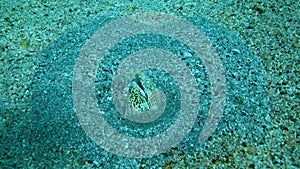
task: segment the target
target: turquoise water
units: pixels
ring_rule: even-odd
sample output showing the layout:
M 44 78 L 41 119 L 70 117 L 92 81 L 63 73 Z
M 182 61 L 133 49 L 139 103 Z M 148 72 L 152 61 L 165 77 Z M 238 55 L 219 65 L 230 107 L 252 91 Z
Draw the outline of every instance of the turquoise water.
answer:
M 271 108 L 273 96 L 270 91 L 269 73 L 263 58 L 255 55 L 256 52 L 249 48 L 247 43 L 232 31 L 211 20 L 200 16 L 180 17 L 184 22 L 176 22 L 195 25 L 194 29 L 187 27 L 188 31 L 181 34 L 176 38 L 155 29 L 160 24 L 166 24 L 160 30 L 170 25 L 169 32 L 176 31 L 176 25 L 168 24 L 161 15 L 154 13 L 155 17 L 145 21 L 137 19 L 136 24 L 129 27 L 140 28 L 139 22 L 149 27 L 151 31 L 144 33 L 137 33 L 126 38 L 117 39 L 126 31 L 120 23 L 117 16 L 106 15 L 99 13 L 88 21 L 63 32 L 58 38 L 51 41 L 34 55 L 35 70 L 30 82 L 28 99 L 22 108 L 15 107 L 10 103 L 3 101 L 1 112 L 1 157 L 0 164 L 2 168 L 283 168 L 297 168 L 300 164 L 290 155 L 298 152 L 296 139 L 286 138 L 282 144 L 277 143 L 285 136 L 279 133 L 287 131 L 295 131 L 290 126 L 282 125 L 278 128 L 273 119 L 275 110 Z M 123 109 L 130 107 L 132 103 L 126 95 L 119 100 L 114 98 L 120 93 L 131 91 L 126 88 L 119 90 L 125 80 L 114 79 L 120 72 L 120 77 L 129 78 L 131 70 L 139 69 L 136 67 L 142 67 L 136 74 L 143 74 L 144 79 L 136 80 L 136 88 L 140 93 L 135 99 L 143 97 L 152 112 L 134 110 L 132 116 L 123 113 Z M 149 63 L 146 56 L 134 55 L 141 51 L 145 54 L 147 49 L 169 51 L 161 55 L 155 54 L 149 58 L 158 57 Z M 161 114 L 149 122 L 143 122 L 143 118 L 149 119 L 152 113 L 162 110 Z M 1 53 L 4 57 L 9 56 L 10 47 L 4 46 Z M 26 40 L 21 43 L 22 50 L 32 47 Z M 97 32 L 106 28 L 111 31 L 107 34 Z M 119 22 L 117 27 L 109 28 L 109 24 Z M 105 56 L 99 58 L 102 49 L 106 50 Z M 202 42 L 200 46 L 191 46 L 197 41 Z M 281 150 L 287 153 L 283 157 L 278 154 Z M 118 72 L 123 65 L 127 71 Z M 157 96 L 156 89 L 165 94 Z M 116 37 L 117 43 L 108 40 Z M 257 6 L 258 12 L 264 10 Z M 200 37 L 195 29 L 202 33 Z M 164 61 L 169 53 L 171 57 Z M 90 59 L 95 56 L 98 60 Z M 146 85 L 153 85 L 151 89 Z M 224 76 L 224 82 L 220 76 Z

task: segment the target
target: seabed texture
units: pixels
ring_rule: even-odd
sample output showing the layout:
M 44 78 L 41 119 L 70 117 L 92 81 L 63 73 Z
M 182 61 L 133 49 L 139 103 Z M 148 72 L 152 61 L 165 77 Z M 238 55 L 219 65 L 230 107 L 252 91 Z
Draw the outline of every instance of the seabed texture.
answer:
M 137 1 L 104 1 L 100 2 L 79 0 L 66 2 L 47 1 L 1 1 L 0 14 L 0 123 L 1 128 L 0 143 L 0 168 L 296 168 L 300 168 L 299 145 L 300 86 L 299 82 L 300 66 L 300 22 L 300 3 L 296 1 L 224 1 L 213 0 L 200 2 L 184 1 L 161 2 L 155 1 L 144 3 Z M 141 138 L 157 135 L 171 126 L 178 115 L 180 100 L 179 86 L 169 74 L 156 70 L 147 70 L 143 73 L 149 77 L 159 89 L 165 92 L 167 103 L 164 113 L 154 122 L 143 124 L 133 122 L 123 117 L 112 104 L 110 88 L 115 68 L 130 54 L 145 48 L 158 48 L 170 51 L 175 54 L 188 65 L 199 86 L 199 113 L 192 129 L 181 143 L 158 155 L 150 158 L 126 158 L 107 151 L 93 141 L 85 132 L 79 122 L 74 108 L 72 94 L 72 78 L 76 59 L 89 38 L 99 29 L 114 20 L 124 16 L 144 12 L 161 12 L 180 17 L 192 23 L 209 38 L 221 59 L 226 76 L 226 103 L 222 118 L 216 130 L 206 142 L 199 144 L 198 137 L 208 113 L 211 102 L 211 88 L 208 75 L 203 64 L 191 49 L 180 41 L 161 35 L 148 34 L 135 36 L 128 38 L 114 46 L 99 67 L 95 84 L 95 91 L 99 108 L 108 113 L 104 115 L 105 120 L 121 134 Z

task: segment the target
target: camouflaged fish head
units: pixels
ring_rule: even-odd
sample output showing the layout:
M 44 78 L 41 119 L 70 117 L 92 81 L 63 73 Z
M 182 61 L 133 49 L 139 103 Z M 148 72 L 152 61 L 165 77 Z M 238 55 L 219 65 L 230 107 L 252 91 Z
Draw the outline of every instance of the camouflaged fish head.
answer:
M 154 82 L 148 76 L 141 72 L 137 74 L 134 80 L 130 83 L 129 88 L 129 99 L 132 105 L 135 110 L 141 112 L 145 111 L 149 111 L 150 109 L 153 105 L 153 99 L 154 91 L 156 88 L 156 86 Z

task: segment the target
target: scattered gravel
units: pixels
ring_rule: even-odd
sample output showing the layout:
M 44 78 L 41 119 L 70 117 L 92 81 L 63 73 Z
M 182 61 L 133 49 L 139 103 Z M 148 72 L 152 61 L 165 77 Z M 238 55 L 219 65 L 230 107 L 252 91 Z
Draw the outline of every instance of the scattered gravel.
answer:
M 203 2 L 185 1 L 174 1 L 170 2 L 154 1 L 143 3 L 134 0 L 125 2 L 115 1 L 105 1 L 101 2 L 80 0 L 72 2 L 44 1 L 3 1 L 0 7 L 0 122 L 1 129 L 0 142 L 0 168 L 90 168 L 94 167 L 145 168 L 191 168 L 201 166 L 207 168 L 300 168 L 299 151 L 300 86 L 298 77 L 300 73 L 300 12 L 300 2 L 295 0 L 262 2 L 258 1 L 232 1 L 208 0 Z M 149 159 L 129 159 L 117 156 L 106 152 L 89 139 L 81 128 L 72 108 L 72 102 L 70 86 L 71 75 L 74 58 L 91 33 L 97 28 L 94 20 L 105 23 L 109 21 L 111 16 L 118 17 L 142 12 L 164 12 L 188 18 L 198 23 L 205 23 L 204 19 L 196 21 L 192 18 L 203 17 L 231 30 L 227 34 L 223 32 L 219 35 L 209 34 L 213 41 L 221 46 L 226 46 L 226 42 L 213 39 L 221 36 L 234 37 L 229 44 L 237 44 L 238 49 L 230 51 L 219 49 L 224 57 L 226 52 L 232 54 L 240 52 L 241 60 L 235 58 L 232 63 L 225 59 L 226 68 L 229 78 L 229 87 L 228 104 L 223 118 L 214 134 L 205 144 L 195 146 L 193 140 L 196 136 L 190 135 L 183 143 L 160 155 Z M 234 74 L 236 70 L 230 66 L 243 64 L 250 65 L 240 69 L 244 74 Z M 257 59 L 253 62 L 244 60 L 247 55 Z M 240 82 L 233 77 L 239 76 L 246 79 Z M 249 71 L 253 71 L 255 76 L 246 76 Z M 197 133 L 200 129 L 195 128 L 193 132 Z M 198 128 L 202 125 L 199 119 Z M 239 40 L 243 40 L 247 47 Z M 208 30 L 204 24 L 203 29 Z M 42 96 L 38 94 L 44 92 Z

